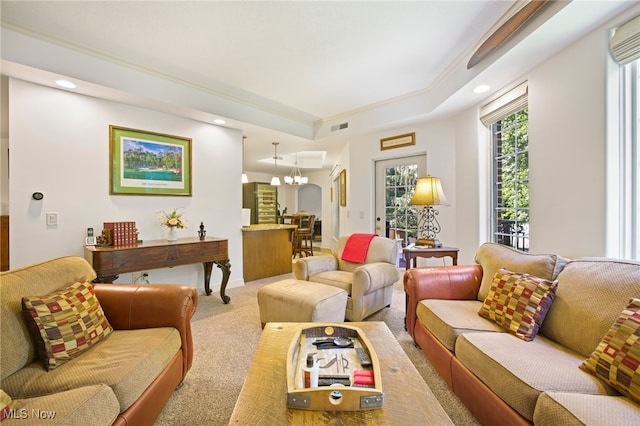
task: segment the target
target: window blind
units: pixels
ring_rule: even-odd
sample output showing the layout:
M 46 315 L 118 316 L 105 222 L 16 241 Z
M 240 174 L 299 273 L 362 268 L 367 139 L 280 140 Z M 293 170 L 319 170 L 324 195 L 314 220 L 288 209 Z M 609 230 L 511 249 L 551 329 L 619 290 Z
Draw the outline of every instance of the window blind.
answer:
M 528 103 L 528 82 L 524 82 L 498 98 L 481 107 L 480 112 L 480 121 L 486 126 L 488 126 L 495 122 L 527 107 Z
M 610 50 L 615 60 L 622 65 L 624 65 L 640 58 L 640 15 L 639 15 L 615 29 L 613 35 L 610 40 Z

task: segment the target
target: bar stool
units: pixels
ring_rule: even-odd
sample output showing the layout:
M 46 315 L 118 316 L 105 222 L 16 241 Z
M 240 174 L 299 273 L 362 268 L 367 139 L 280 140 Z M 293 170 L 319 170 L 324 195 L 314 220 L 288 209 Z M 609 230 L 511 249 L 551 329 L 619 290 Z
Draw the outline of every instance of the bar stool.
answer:
M 315 215 L 309 215 L 308 220 L 306 224 L 301 223 L 298 228 L 295 229 L 293 233 L 293 251 L 292 255 L 294 259 L 298 254 L 301 258 L 303 254 L 307 256 L 313 256 L 313 241 L 314 229 Z

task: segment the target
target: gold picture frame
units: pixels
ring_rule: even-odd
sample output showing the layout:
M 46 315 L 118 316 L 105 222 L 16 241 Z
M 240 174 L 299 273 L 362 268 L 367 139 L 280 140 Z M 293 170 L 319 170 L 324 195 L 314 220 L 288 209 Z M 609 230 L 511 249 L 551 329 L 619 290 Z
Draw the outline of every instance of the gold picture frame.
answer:
M 347 205 L 346 192 L 346 169 L 344 169 L 340 172 L 339 179 L 339 184 L 340 192 L 339 196 L 340 200 L 340 206 L 344 207 Z
M 410 133 L 386 138 L 380 140 L 380 150 L 384 150 L 393 149 L 401 147 L 415 145 L 415 132 Z
M 184 137 L 109 125 L 110 137 L 110 195 L 155 195 L 178 196 L 192 196 L 191 162 L 191 139 Z M 139 153 L 146 153 L 142 157 Z

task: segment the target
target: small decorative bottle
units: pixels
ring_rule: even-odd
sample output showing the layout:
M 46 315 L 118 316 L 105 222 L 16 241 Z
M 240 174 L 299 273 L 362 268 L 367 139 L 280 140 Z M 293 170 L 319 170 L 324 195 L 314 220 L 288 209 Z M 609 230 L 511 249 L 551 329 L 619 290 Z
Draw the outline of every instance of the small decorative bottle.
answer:
M 303 370 L 304 374 L 304 384 L 305 388 L 314 388 L 318 387 L 319 371 L 319 366 L 315 362 L 315 354 L 307 354 L 306 366 Z

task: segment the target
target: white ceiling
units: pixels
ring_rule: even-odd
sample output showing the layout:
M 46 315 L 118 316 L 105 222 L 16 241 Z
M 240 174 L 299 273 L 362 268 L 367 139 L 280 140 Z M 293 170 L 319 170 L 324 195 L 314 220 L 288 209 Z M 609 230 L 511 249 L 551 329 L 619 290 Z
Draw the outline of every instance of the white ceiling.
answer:
M 496 91 L 510 84 L 529 69 L 596 26 L 637 2 L 623 1 L 590 1 L 558 2 L 544 8 L 535 31 L 524 32 L 508 46 L 471 70 L 465 70 L 469 57 L 494 29 L 522 6 L 523 2 L 497 1 L 384 1 L 370 2 L 284 1 L 280 2 L 210 1 L 111 2 L 1 1 L 0 8 L 2 28 L 2 73 L 48 85 L 51 75 L 65 75 L 84 83 L 79 92 L 154 107 L 204 121 L 223 116 L 230 127 L 242 129 L 245 136 L 245 170 L 272 172 L 272 164 L 258 161 L 274 156 L 271 141 L 279 141 L 278 154 L 285 157 L 285 163 L 292 164 L 297 151 L 300 168 L 315 166 L 306 152 L 327 150 L 320 167 L 330 170 L 348 137 L 434 117 L 476 104 L 488 96 L 471 94 L 471 86 L 486 81 Z M 69 60 L 58 54 L 59 63 L 51 53 L 52 44 L 69 52 Z M 349 129 L 332 133 L 330 127 L 348 121 Z M 133 86 L 138 75 L 145 75 L 148 87 Z

